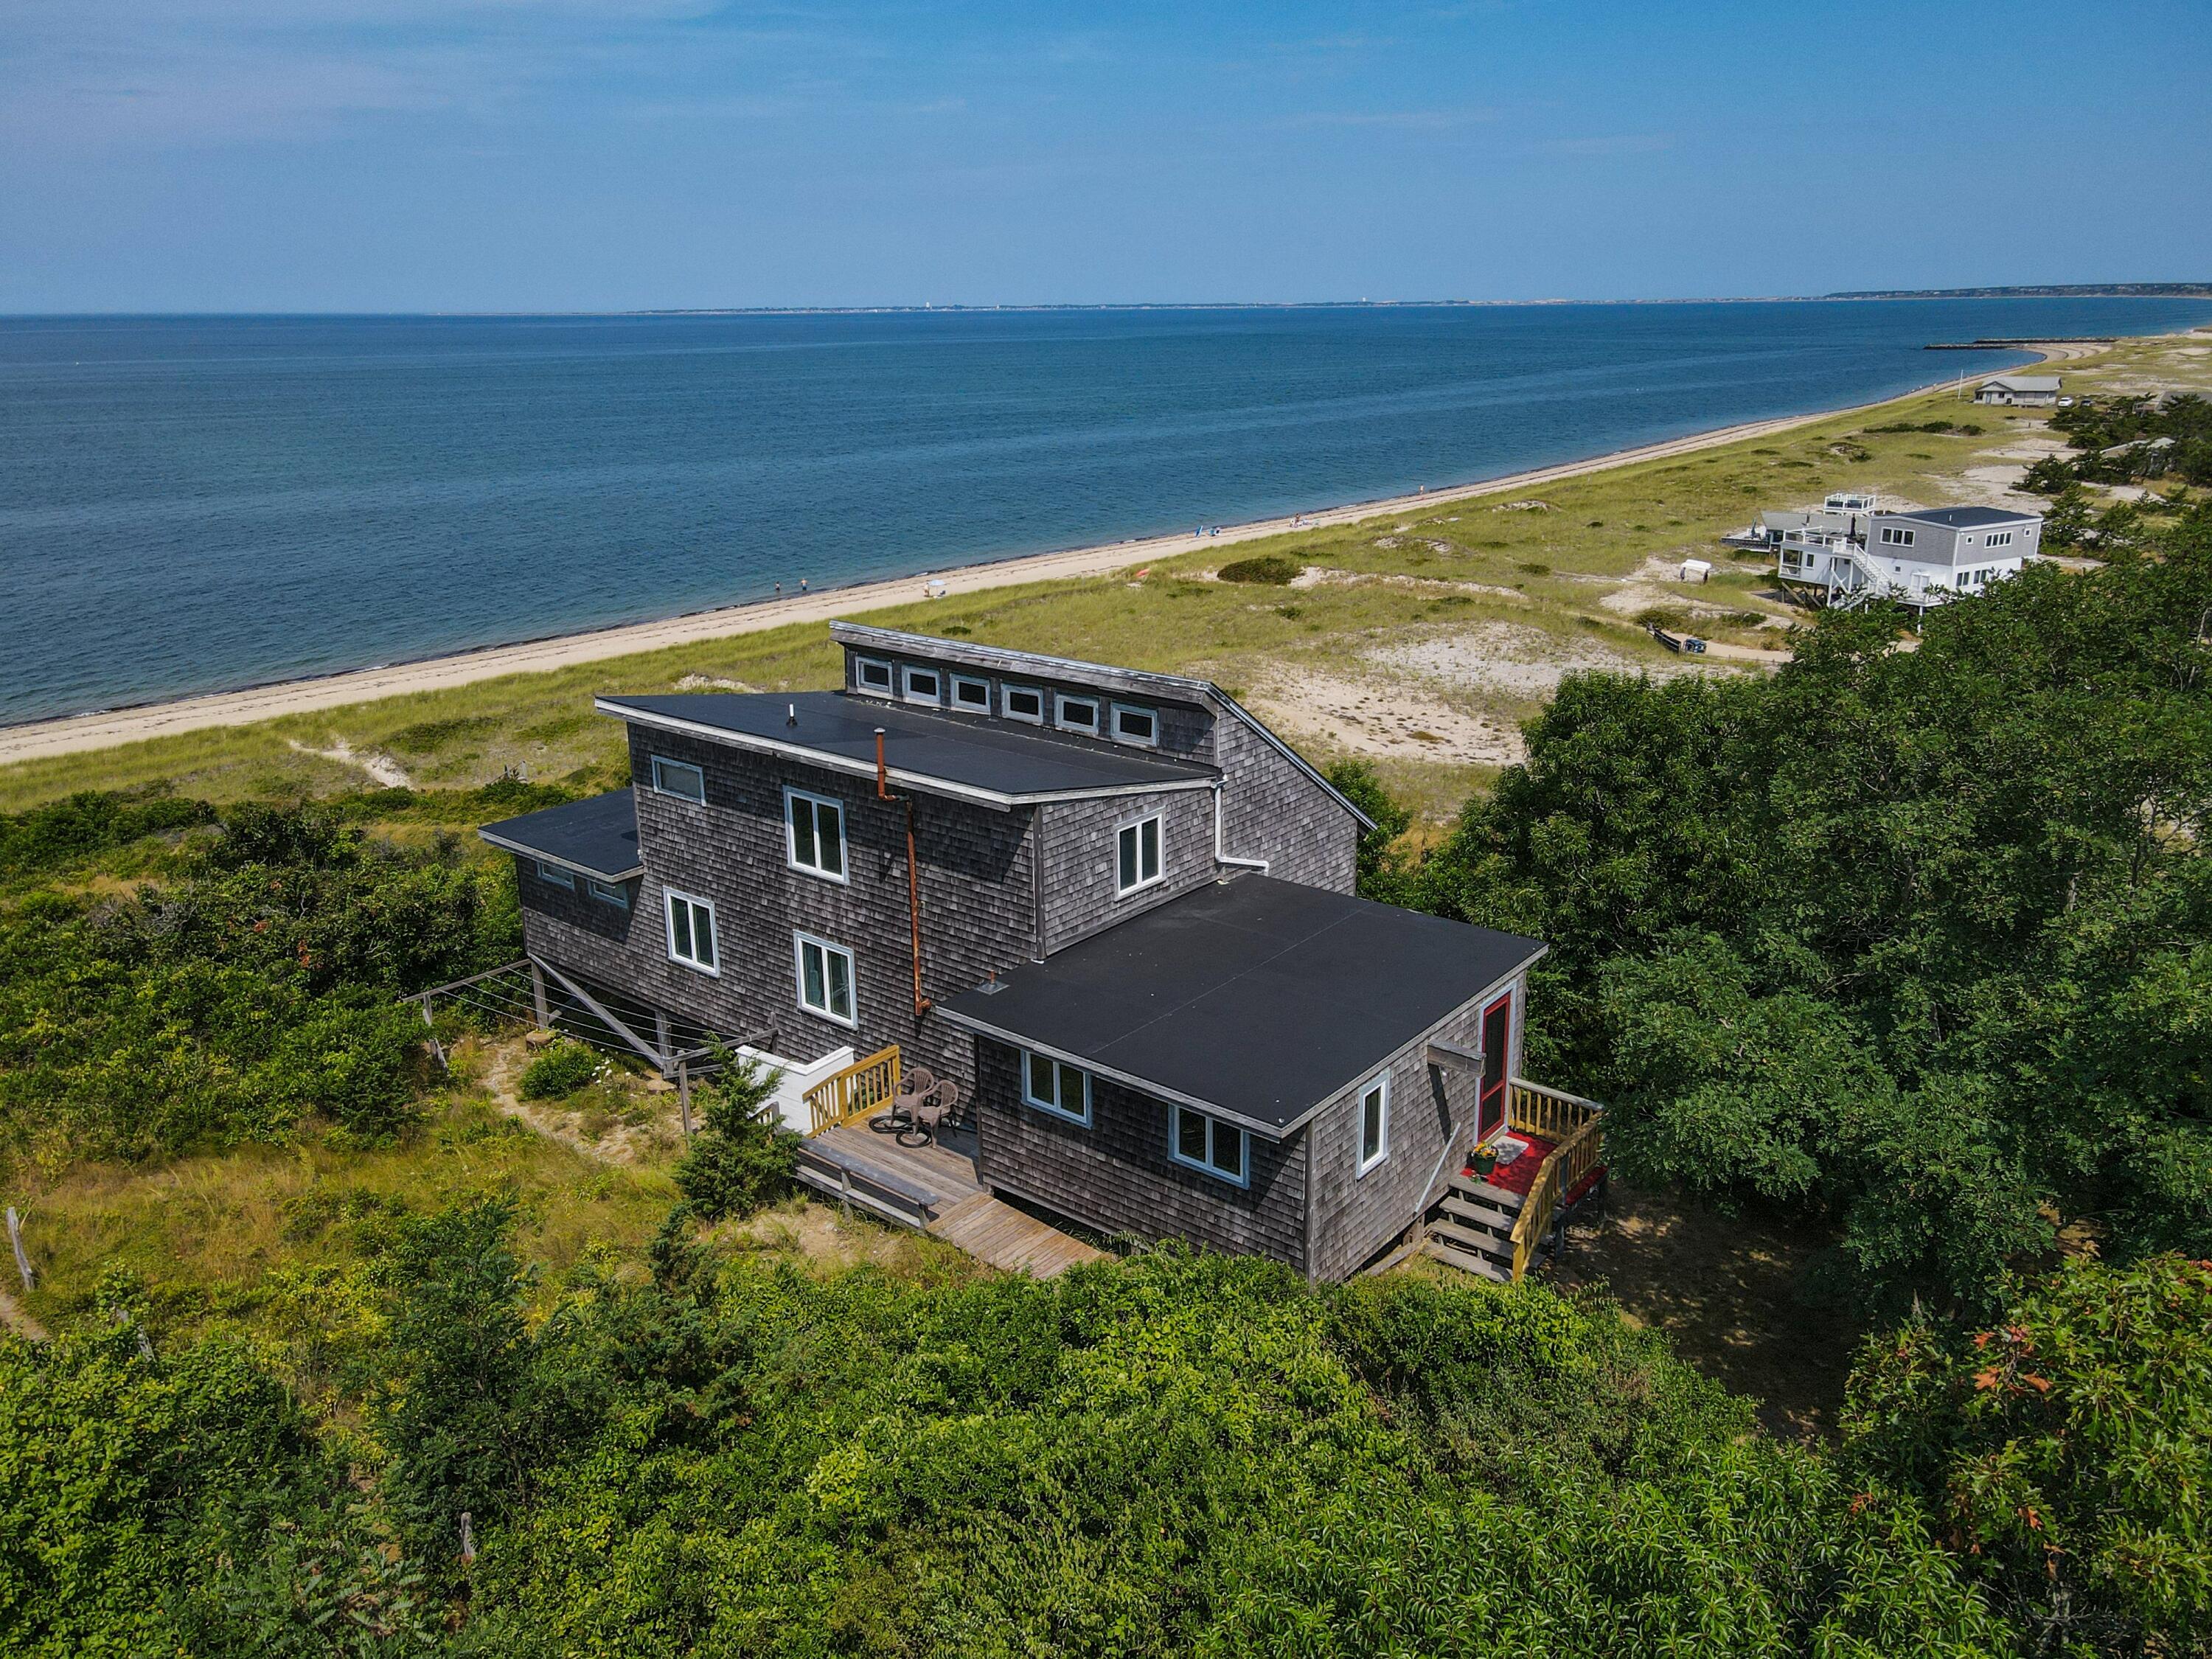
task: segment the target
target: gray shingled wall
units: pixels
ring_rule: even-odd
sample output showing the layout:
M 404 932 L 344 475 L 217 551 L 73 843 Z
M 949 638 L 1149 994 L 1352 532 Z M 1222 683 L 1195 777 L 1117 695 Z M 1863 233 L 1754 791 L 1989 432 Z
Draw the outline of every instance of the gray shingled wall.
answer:
M 1242 1188 L 1173 1162 L 1168 1157 L 1169 1109 L 1165 1103 L 1101 1078 L 1093 1080 L 1092 1122 L 1087 1127 L 1060 1120 L 1022 1103 L 1017 1049 L 993 1039 L 976 1037 L 976 1105 L 982 1181 L 1105 1232 L 1154 1239 L 1178 1237 L 1218 1251 L 1273 1256 L 1303 1270 L 1305 1192 L 1304 1137 L 1279 1145 L 1248 1136 L 1252 1182 Z
M 1214 878 L 1212 791 L 1203 787 L 1189 791 L 1051 804 L 1042 808 L 1047 954 L 1199 887 Z M 1117 839 L 1120 826 L 1157 812 L 1162 816 L 1161 884 L 1122 896 L 1117 894 Z
M 1049 730 L 1057 693 L 1098 696 L 1102 702 L 1102 726 L 1115 700 L 1152 708 L 1159 717 L 1158 754 L 1215 764 L 1212 736 L 1216 722 L 1212 712 L 1201 707 L 1117 690 L 1107 674 L 1087 679 L 1070 673 L 1054 676 L 1004 674 L 963 663 L 950 642 L 945 654 L 864 651 L 848 647 L 845 668 L 847 690 L 863 692 L 857 677 L 857 659 L 862 656 L 893 664 L 895 687 L 903 685 L 902 667 L 908 664 L 940 667 L 949 673 L 955 669 L 994 681 L 992 717 L 1001 714 L 996 682 L 1042 689 L 1046 695 L 1046 729 Z M 863 695 L 881 697 L 882 693 L 868 688 Z M 951 708 L 949 684 L 945 708 Z
M 1233 717 L 1219 722 L 1218 762 L 1227 778 L 1223 803 L 1223 851 L 1230 856 L 1267 860 L 1273 878 L 1347 894 L 1354 891 L 1358 823 L 1334 796 L 1250 727 Z

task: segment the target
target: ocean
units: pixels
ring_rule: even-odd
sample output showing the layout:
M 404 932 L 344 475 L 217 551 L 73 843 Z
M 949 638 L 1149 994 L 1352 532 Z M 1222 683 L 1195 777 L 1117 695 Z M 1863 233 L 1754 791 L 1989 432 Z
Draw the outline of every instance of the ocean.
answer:
M 805 579 L 816 588 L 1470 482 L 1744 421 L 1836 407 L 2025 362 L 2020 352 L 1925 353 L 1934 340 L 2157 331 L 2212 319 L 2212 304 L 2193 301 L 1964 301 L 479 318 L 0 318 L 0 724 L 368 666 L 755 599 Z

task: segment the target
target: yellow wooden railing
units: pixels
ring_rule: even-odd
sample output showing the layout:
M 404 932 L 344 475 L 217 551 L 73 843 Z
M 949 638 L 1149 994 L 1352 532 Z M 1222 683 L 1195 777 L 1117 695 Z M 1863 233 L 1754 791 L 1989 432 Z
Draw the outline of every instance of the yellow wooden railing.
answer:
M 899 1046 L 893 1044 L 834 1073 L 805 1091 L 803 1097 L 810 1114 L 809 1136 L 818 1134 L 890 1103 L 897 1092 L 901 1073 L 901 1060 Z
M 1524 1276 L 1564 1200 L 1602 1162 L 1602 1106 L 1582 1097 L 1515 1078 L 1509 1086 L 1509 1121 L 1511 1127 L 1542 1136 L 1557 1143 L 1540 1167 L 1512 1230 L 1512 1278 L 1517 1281 Z

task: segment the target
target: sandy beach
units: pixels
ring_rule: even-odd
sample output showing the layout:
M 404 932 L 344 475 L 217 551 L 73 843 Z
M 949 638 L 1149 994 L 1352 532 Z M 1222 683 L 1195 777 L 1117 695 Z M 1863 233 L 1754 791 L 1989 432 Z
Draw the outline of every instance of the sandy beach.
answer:
M 1471 484 L 1220 527 L 1203 539 L 1188 532 L 992 562 L 460 653 L 120 709 L 0 727 L 0 765 L 121 744 L 203 728 L 235 725 L 523 673 L 550 671 L 696 641 L 840 617 L 927 599 L 933 585 L 951 594 L 1042 581 L 1095 576 L 1141 566 L 1152 561 L 1276 536 L 1303 528 L 1346 525 L 1465 499 L 1519 492 L 1556 481 L 1765 436 L 1896 401 L 1890 398 L 1811 414 L 1744 423 Z M 2055 343 L 2021 348 L 2054 360 L 2084 355 L 2078 345 Z M 1944 376 L 1921 391 L 1950 383 Z

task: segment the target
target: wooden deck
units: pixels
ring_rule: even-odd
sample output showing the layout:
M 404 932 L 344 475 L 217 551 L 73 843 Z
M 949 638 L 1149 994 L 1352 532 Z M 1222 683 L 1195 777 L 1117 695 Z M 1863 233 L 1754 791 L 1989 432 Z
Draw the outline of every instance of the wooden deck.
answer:
M 1048 1278 L 1079 1261 L 1097 1259 L 1103 1253 L 990 1194 L 980 1182 L 973 1131 L 952 1131 L 928 1146 L 905 1146 L 860 1121 L 835 1127 L 807 1139 L 802 1148 L 797 1177 L 822 1195 L 944 1239 L 991 1266 Z
M 955 1203 L 940 1212 L 927 1230 L 991 1266 L 1043 1278 L 1052 1277 L 1077 1263 L 1103 1258 L 1102 1251 L 986 1193 Z

